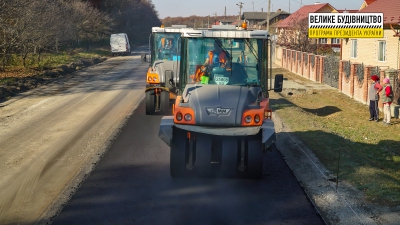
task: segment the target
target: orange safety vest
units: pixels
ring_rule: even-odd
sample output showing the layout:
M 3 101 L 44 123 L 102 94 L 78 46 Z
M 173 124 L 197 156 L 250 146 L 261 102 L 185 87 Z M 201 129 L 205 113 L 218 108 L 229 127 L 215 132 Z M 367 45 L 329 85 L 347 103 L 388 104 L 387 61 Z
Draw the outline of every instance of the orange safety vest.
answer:
M 163 38 L 161 39 L 162 47 L 163 48 L 164 48 L 165 40 L 165 38 Z
M 226 63 L 226 55 L 224 51 L 220 51 L 219 54 L 218 59 L 219 57 L 219 63 Z M 213 58 L 214 54 L 213 51 L 209 51 L 209 59 L 210 59 L 209 63 L 212 64 L 213 64 Z

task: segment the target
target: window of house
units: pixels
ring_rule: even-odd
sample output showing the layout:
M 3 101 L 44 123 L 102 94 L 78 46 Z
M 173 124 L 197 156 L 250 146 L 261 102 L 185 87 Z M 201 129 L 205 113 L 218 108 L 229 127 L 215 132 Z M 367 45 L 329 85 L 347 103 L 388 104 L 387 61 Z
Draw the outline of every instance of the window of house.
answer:
M 327 38 L 320 38 L 319 41 L 320 44 L 327 44 Z
M 351 39 L 351 57 L 353 58 L 357 58 L 357 39 L 353 39 L 352 41 Z
M 340 44 L 340 39 L 338 38 L 332 38 L 331 40 L 331 44 Z
M 386 41 L 378 41 L 378 61 L 385 61 L 386 47 Z

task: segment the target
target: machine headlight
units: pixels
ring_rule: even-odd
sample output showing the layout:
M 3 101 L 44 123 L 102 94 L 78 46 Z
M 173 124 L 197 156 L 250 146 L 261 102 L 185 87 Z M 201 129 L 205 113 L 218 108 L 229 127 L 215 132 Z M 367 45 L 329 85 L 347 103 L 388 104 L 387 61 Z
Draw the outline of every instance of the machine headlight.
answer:
M 181 112 L 178 112 L 176 115 L 176 119 L 179 121 L 181 121 L 183 116 Z
M 187 121 L 191 121 L 192 119 L 192 115 L 187 113 L 186 115 L 185 113 L 184 119 Z
M 260 121 L 260 117 L 257 113 L 254 118 L 254 122 L 257 123 L 261 122 Z
M 245 121 L 246 123 L 250 123 L 252 121 L 252 117 L 249 115 L 245 117 Z

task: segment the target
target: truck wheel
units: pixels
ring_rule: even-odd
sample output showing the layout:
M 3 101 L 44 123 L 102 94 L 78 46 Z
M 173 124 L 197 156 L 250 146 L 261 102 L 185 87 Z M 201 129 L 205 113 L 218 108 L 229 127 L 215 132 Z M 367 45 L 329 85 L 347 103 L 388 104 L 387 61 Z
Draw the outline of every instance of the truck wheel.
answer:
M 162 91 L 160 95 L 160 113 L 164 115 L 168 115 L 171 114 L 170 109 L 169 92 L 165 91 Z
M 186 131 L 181 130 L 174 127 L 173 132 L 173 136 L 171 144 L 170 153 L 170 175 L 173 177 L 179 177 L 183 176 L 187 173 L 186 168 L 186 150 L 187 142 Z
M 146 115 L 151 115 L 155 114 L 155 95 L 154 91 L 147 91 L 146 94 Z
M 252 178 L 258 179 L 261 178 L 262 174 L 263 166 L 263 153 L 261 140 L 257 139 L 253 139 L 255 140 L 249 140 L 248 143 L 248 147 L 247 168 L 247 177 Z
M 234 138 L 224 138 L 222 144 L 222 152 L 221 171 L 223 176 L 225 177 L 229 177 L 231 178 L 236 176 L 237 174 L 238 162 L 238 147 L 237 140 Z
M 196 161 L 195 168 L 199 175 L 204 176 L 206 176 L 210 175 L 211 171 L 211 139 L 210 135 L 207 135 L 199 133 L 196 137 Z

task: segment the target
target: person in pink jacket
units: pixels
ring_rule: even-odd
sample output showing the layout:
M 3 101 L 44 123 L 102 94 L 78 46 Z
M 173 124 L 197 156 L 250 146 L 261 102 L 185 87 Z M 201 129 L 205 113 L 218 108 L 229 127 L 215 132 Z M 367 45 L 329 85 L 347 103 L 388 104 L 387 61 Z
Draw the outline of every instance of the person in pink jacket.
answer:
M 383 105 L 384 108 L 383 113 L 384 111 L 383 123 L 386 125 L 392 125 L 390 124 L 391 116 L 391 111 L 390 106 L 393 100 L 393 96 L 394 96 L 392 88 L 390 84 L 390 82 L 389 78 L 384 78 L 383 81 L 383 87 L 382 91 L 381 98 Z

